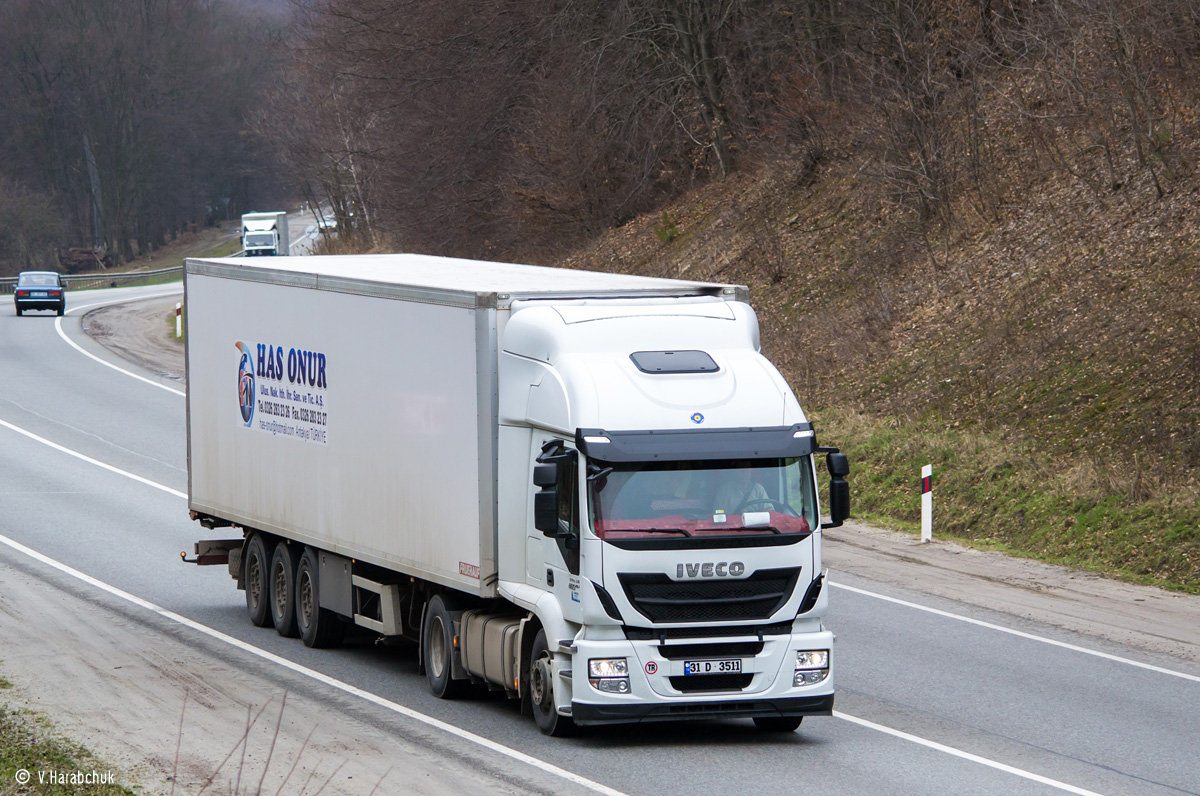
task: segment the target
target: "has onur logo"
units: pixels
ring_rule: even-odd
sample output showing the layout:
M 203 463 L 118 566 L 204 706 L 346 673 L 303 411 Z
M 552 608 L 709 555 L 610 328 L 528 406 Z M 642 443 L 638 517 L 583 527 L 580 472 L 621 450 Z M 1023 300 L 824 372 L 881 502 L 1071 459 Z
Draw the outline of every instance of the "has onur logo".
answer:
M 240 412 L 244 424 L 249 427 L 253 418 L 255 399 L 255 371 L 254 359 L 249 346 L 242 342 L 236 342 L 236 346 L 241 353 L 238 372 L 238 392 Z

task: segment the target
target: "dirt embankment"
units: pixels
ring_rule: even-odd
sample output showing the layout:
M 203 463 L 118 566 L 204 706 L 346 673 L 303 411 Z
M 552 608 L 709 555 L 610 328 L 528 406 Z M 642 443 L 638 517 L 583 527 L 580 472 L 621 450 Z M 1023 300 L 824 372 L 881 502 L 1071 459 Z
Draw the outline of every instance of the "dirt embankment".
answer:
M 185 382 L 184 349 L 181 341 L 174 336 L 174 320 L 176 304 L 181 301 L 181 297 L 172 296 L 167 298 L 125 303 L 100 308 L 87 313 L 81 321 L 86 333 L 122 358 L 157 374 Z

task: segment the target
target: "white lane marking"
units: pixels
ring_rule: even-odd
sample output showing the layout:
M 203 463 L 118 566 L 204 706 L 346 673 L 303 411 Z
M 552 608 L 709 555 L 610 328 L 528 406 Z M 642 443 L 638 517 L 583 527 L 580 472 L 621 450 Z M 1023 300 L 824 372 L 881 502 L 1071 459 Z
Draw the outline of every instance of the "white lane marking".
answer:
M 119 589 L 55 560 L 0 534 L 0 542 L 40 562 L 119 598 L 248 653 L 334 688 L 498 753 L 606 796 L 626 796 L 621 792 L 491 740 L 411 709 L 249 644 Z
M 0 419 L 0 425 L 37 442 L 93 465 L 186 500 L 187 494 L 129 472 L 100 461 L 58 444 L 8 422 Z
M 965 616 L 872 592 L 831 581 L 830 586 L 943 617 L 960 621 L 1027 639 L 1116 662 L 1200 683 L 1200 676 L 1177 671 L 1044 637 L 1013 629 Z
M 60 427 L 93 439 L 101 443 L 131 456 L 147 460 L 182 473 L 186 473 L 186 469 L 154 457 L 122 446 L 94 433 L 69 424 L 50 416 L 37 411 L 11 399 L 0 398 L 4 403 L 8 403 L 22 411 Z
M 93 360 L 105 366 L 150 385 L 181 396 L 186 396 L 184 392 L 131 372 L 100 358 L 85 350 L 67 336 L 62 327 L 62 317 L 57 317 L 55 321 L 55 327 L 59 336 L 72 347 L 79 352 Z M 177 295 L 180 291 L 172 291 L 164 293 L 138 296 L 100 302 L 74 307 L 67 311 L 68 313 L 88 309 L 93 307 L 110 305 Z
M 63 572 L 186 626 L 333 687 L 490 749 L 608 796 L 624 796 L 620 792 L 456 727 L 265 651 L 129 594 L 47 557 L 0 534 L 1 542 Z M 1095 793 L 913 735 L 835 710 L 835 717 L 942 752 L 1083 796 L 1102 796 Z M 82 455 L 0 420 L 1 425 L 85 461 L 186 499 L 185 494 Z M 837 584 L 830 584 L 846 589 L 862 591 Z
M 866 720 L 836 711 L 832 714 L 837 718 L 957 757 L 1027 779 L 1080 796 L 1101 796 L 1101 794 L 1075 786 L 951 747 Z

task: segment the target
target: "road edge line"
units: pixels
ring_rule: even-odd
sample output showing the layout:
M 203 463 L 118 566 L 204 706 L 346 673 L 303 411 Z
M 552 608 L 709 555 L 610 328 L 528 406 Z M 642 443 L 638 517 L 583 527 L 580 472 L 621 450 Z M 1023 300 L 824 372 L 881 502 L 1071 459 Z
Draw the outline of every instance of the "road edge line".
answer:
M 1072 785 L 967 752 L 933 741 L 847 714 L 834 710 L 833 717 L 904 740 L 981 765 L 1056 788 L 1080 796 L 1103 796 L 1102 794 Z
M 929 613 L 1012 635 L 1112 661 L 1200 683 L 1200 676 L 1190 674 L 1138 661 L 1010 628 L 984 621 L 900 599 L 835 582 L 829 581 L 832 587 L 844 590 Z
M 62 316 L 55 318 L 55 327 L 59 336 L 78 352 L 95 361 L 105 366 L 138 380 L 180 396 L 185 396 L 186 393 L 124 369 L 97 356 L 85 350 L 66 335 L 62 327 Z M 176 295 L 175 291 L 146 296 L 131 297 L 112 301 L 94 303 L 71 308 L 67 313 L 99 306 L 108 306 L 142 300 L 148 300 Z

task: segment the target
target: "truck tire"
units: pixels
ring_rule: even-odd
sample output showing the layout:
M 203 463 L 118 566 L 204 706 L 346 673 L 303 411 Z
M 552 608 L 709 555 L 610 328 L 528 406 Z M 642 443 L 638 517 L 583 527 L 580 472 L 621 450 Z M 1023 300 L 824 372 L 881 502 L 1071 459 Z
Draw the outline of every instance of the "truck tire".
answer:
M 291 546 L 285 542 L 281 542 L 276 545 L 271 560 L 269 575 L 270 586 L 268 603 L 270 607 L 272 621 L 277 631 L 281 636 L 293 638 L 299 636 L 296 619 L 295 583 L 296 579 L 296 560 Z
M 270 595 L 268 571 L 270 559 L 268 547 L 261 534 L 253 532 L 245 548 L 243 566 L 243 581 L 245 586 L 246 602 L 249 617 L 254 626 L 267 627 L 273 624 L 268 604 Z
M 539 729 L 546 735 L 554 737 L 563 737 L 574 733 L 574 723 L 571 717 L 560 715 L 556 710 L 553 690 L 554 682 L 552 659 L 544 629 L 539 629 L 532 646 L 529 663 L 529 706 Z
M 796 717 L 776 716 L 774 717 L 755 717 L 753 720 L 757 728 L 762 731 L 783 733 L 788 732 L 793 732 L 801 725 L 803 717 Z
M 319 607 L 319 567 L 317 553 L 312 547 L 305 547 L 296 571 L 295 583 L 296 587 L 295 612 L 298 630 L 305 645 L 311 648 L 329 648 L 339 646 L 344 638 L 346 625 L 335 612 Z
M 421 650 L 423 664 L 431 691 L 437 698 L 452 699 L 462 695 L 470 681 L 453 679 L 454 630 L 451 616 L 443 595 L 435 595 L 427 602 L 423 624 Z

